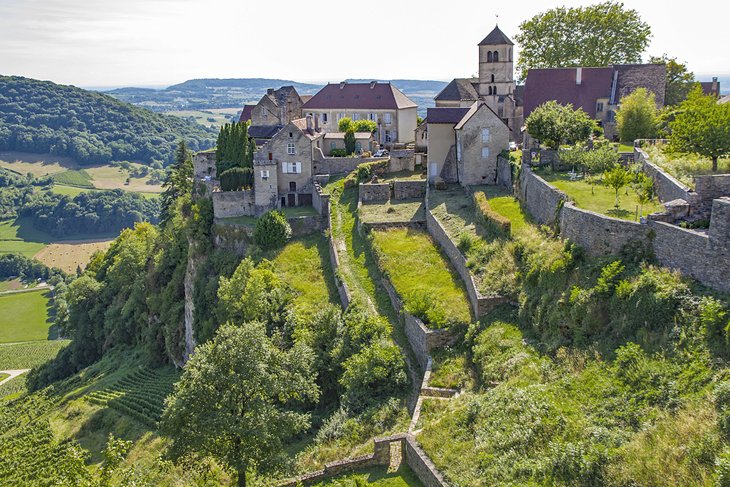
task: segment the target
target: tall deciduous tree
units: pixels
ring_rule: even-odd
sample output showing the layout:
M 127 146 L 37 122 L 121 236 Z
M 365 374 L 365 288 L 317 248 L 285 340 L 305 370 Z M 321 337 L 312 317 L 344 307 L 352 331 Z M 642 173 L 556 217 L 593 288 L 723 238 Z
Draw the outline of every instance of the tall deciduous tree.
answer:
M 175 153 L 175 161 L 172 165 L 163 184 L 163 189 L 161 211 L 160 219 L 163 225 L 170 219 L 170 209 L 173 207 L 175 200 L 181 196 L 191 194 L 193 186 L 193 166 L 190 152 L 187 148 L 184 140 L 181 139 Z
M 664 106 L 672 106 L 677 105 L 686 99 L 695 82 L 694 74 L 688 70 L 686 64 L 678 62 L 676 57 L 670 57 L 664 53 L 661 57 L 655 56 L 650 57 L 649 63 L 654 64 L 664 64 L 666 67 L 666 86 L 664 102 Z
M 657 109 L 655 99 L 655 95 L 644 88 L 638 88 L 633 92 L 620 100 L 620 108 L 616 114 L 619 137 L 622 142 L 632 142 L 637 139 L 653 138 L 656 134 L 657 128 Z
M 293 405 L 317 398 L 319 393 L 311 370 L 314 357 L 310 349 L 300 343 L 287 351 L 279 349 L 266 334 L 264 325 L 257 323 L 246 323 L 241 326 L 226 324 L 219 329 L 214 339 L 199 347 L 185 368 L 184 372 L 173 393 L 167 400 L 161 424 L 163 431 L 173 439 L 172 453 L 182 455 L 187 453 L 209 455 L 238 473 L 238 486 L 245 486 L 247 471 L 262 472 L 272 468 L 283 451 L 285 441 L 309 427 L 309 415 L 292 410 Z
M 527 131 L 532 137 L 537 139 L 552 149 L 558 149 L 561 144 L 574 144 L 578 142 L 587 140 L 591 134 L 595 123 L 582 109 L 574 110 L 571 104 L 562 105 L 554 101 L 549 101 L 535 109 L 526 120 Z
M 701 88 L 697 85 L 690 93 L 686 101 L 681 104 L 674 121 L 670 123 L 671 137 L 671 147 L 676 151 L 695 153 L 710 158 L 712 162 L 712 171 L 718 171 L 718 158 L 730 156 L 730 104 L 718 104 L 714 97 L 703 95 Z
M 623 3 L 609 1 L 590 6 L 573 8 L 559 7 L 542 12 L 520 24 L 520 32 L 514 37 L 522 49 L 517 65 L 519 76 L 524 79 L 529 68 L 543 68 L 589 66 L 605 66 L 612 63 L 632 63 L 639 62 L 642 54 L 648 44 L 651 33 L 649 25 L 642 21 L 637 10 L 625 9 Z

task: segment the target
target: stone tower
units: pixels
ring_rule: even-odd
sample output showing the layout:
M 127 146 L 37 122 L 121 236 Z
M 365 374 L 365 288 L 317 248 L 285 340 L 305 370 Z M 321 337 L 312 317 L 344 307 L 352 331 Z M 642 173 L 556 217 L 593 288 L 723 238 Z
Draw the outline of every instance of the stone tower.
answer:
M 479 95 L 496 111 L 498 96 L 512 95 L 515 87 L 513 76 L 513 42 L 496 26 L 479 44 Z

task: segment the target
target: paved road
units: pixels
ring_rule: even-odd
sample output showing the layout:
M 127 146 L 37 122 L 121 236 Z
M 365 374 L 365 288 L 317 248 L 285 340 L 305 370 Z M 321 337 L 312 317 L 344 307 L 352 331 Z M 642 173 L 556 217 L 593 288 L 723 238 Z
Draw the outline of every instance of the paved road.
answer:
M 22 374 L 29 371 L 31 369 L 12 369 L 10 370 L 0 370 L 1 375 L 2 374 L 7 374 L 10 376 L 0 381 L 0 385 L 1 385 Z

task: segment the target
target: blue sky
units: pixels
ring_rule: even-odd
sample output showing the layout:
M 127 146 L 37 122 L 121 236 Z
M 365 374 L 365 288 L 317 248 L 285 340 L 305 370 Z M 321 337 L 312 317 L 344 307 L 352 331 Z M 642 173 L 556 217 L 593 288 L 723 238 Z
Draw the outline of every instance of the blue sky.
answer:
M 474 74 L 477 69 L 477 43 L 491 30 L 498 18 L 500 27 L 512 38 L 521 22 L 549 6 L 546 2 L 535 0 L 508 2 L 497 9 L 498 2 L 472 1 L 432 1 L 373 0 L 346 3 L 339 0 L 295 1 L 205 0 L 0 0 L 0 73 L 26 76 L 85 86 L 165 85 L 200 77 L 263 77 L 293 79 L 300 81 L 335 81 L 347 78 L 380 78 L 447 79 Z M 730 16 L 730 3 L 717 0 L 674 1 L 626 0 L 626 6 L 637 9 L 654 31 L 648 54 L 667 53 L 687 62 L 696 75 L 730 75 L 730 53 L 727 20 Z M 587 2 L 565 1 L 567 7 Z

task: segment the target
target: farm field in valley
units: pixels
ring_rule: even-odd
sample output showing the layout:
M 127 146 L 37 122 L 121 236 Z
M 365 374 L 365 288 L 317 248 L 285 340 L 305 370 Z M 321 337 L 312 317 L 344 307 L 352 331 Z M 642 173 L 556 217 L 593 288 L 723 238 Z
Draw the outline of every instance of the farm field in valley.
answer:
M 218 127 L 230 122 L 231 118 L 239 113 L 242 109 L 238 108 L 210 108 L 212 109 L 198 110 L 183 110 L 166 112 L 166 114 L 175 116 L 186 119 L 190 119 L 199 124 L 205 126 L 213 126 Z
M 68 273 L 74 273 L 79 265 L 83 269 L 87 264 L 92 254 L 98 251 L 106 251 L 112 243 L 114 239 L 103 239 L 101 240 L 94 240 L 66 241 L 49 244 L 34 255 L 34 258 L 50 267 L 60 268 Z
M 31 341 L 36 340 L 43 340 L 49 338 L 48 289 L 38 289 L 40 290 L 9 292 L 0 296 L 0 343 Z

